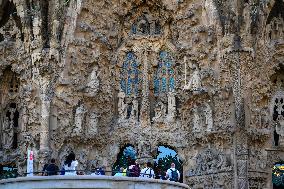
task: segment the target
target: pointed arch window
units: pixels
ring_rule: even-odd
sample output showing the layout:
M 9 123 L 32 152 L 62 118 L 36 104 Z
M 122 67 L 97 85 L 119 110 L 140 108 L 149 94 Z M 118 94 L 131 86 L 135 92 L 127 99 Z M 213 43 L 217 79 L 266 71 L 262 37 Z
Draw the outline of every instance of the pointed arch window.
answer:
M 157 95 L 161 93 L 165 93 L 170 91 L 174 91 L 175 87 L 175 83 L 174 62 L 172 56 L 166 51 L 160 51 L 158 59 L 158 66 L 154 79 L 154 91 L 155 95 Z
M 123 67 L 121 73 L 121 88 L 125 93 L 127 95 L 131 95 L 133 94 L 138 95 L 139 91 L 140 76 L 139 65 L 137 58 L 133 52 L 128 52 L 125 59 L 123 63 Z

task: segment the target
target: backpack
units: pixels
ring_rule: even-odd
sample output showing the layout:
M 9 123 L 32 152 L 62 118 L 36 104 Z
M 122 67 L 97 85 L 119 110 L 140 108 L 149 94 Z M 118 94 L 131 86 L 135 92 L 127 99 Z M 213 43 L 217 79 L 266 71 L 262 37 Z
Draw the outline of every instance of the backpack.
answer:
M 150 168 L 147 169 L 146 170 L 143 175 L 143 177 L 153 178 L 151 177 L 153 177 L 152 173 L 152 169 Z M 150 174 L 148 175 L 146 175 L 146 172 L 150 169 Z
M 174 181 L 177 182 L 178 180 L 178 173 L 176 169 L 174 170 L 170 169 L 171 171 L 171 176 L 170 181 Z

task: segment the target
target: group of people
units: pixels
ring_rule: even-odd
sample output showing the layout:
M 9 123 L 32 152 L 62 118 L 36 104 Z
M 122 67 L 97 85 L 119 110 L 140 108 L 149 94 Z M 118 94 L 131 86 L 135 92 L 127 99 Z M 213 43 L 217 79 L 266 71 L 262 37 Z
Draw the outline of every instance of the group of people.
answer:
M 155 179 L 153 178 L 168 180 L 178 182 L 180 179 L 180 173 L 175 167 L 175 163 L 171 163 L 171 168 L 168 169 L 164 178 L 162 175 L 155 175 L 155 173 L 152 167 L 152 166 L 151 162 L 147 162 L 144 168 L 142 170 L 140 167 L 137 161 L 133 160 L 132 160 L 130 164 L 127 168 L 120 167 L 119 172 L 118 172 L 113 176 L 120 176 L 139 177 L 143 177 L 150 178 Z
M 180 172 L 175 168 L 175 164 L 171 162 L 171 166 L 167 171 L 165 177 L 163 177 L 160 175 L 155 175 L 151 162 L 147 162 L 144 167 L 145 168 L 141 169 L 137 161 L 137 160 L 130 159 L 128 163 L 128 168 L 120 167 L 119 171 L 113 176 L 118 176 L 139 177 L 164 179 L 177 182 L 180 180 Z M 59 175 L 78 175 L 83 174 L 76 170 L 77 165 L 78 167 L 78 162 L 75 157 L 75 155 L 72 151 L 66 158 L 64 162 L 64 164 L 61 169 L 56 165 L 55 160 L 56 159 L 51 159 L 49 164 L 45 164 L 42 173 L 42 175 L 49 176 L 61 174 Z M 103 168 L 100 168 L 94 171 L 91 175 L 105 175 L 105 172 Z
M 78 162 L 75 158 L 75 155 L 72 151 L 66 158 L 64 162 L 64 164 L 61 169 L 60 171 L 59 168 L 55 163 L 55 159 L 53 158 L 51 159 L 49 164 L 45 164 L 43 168 L 42 175 L 48 176 L 57 175 L 60 173 L 60 175 L 76 175 L 76 168 L 78 164 Z

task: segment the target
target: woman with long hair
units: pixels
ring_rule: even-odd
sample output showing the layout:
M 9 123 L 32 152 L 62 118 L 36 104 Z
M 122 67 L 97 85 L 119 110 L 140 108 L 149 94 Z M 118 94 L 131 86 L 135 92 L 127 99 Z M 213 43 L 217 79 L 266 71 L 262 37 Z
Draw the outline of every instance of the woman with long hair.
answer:
M 78 164 L 78 162 L 75 158 L 75 156 L 74 152 L 71 152 L 66 158 L 65 162 L 64 163 L 65 175 L 77 175 L 76 172 L 76 168 Z

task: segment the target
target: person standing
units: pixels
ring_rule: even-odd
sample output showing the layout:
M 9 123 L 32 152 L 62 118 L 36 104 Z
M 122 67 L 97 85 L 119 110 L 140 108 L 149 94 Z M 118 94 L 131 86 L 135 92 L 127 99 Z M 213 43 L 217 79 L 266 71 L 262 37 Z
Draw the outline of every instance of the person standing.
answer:
M 155 178 L 154 169 L 153 171 L 151 162 L 147 162 L 146 167 L 142 169 L 140 173 L 140 177 L 153 178 Z
M 65 175 L 77 175 L 76 172 L 76 167 L 78 166 L 78 162 L 79 161 L 75 160 L 75 155 L 72 151 L 66 158 L 65 162 L 64 163 Z
M 132 162 L 130 166 L 128 168 L 128 176 L 131 177 L 138 177 L 140 176 L 140 172 L 141 170 L 139 165 L 137 161 L 138 160 L 134 161 L 136 160 L 132 160 Z
M 175 168 L 175 163 L 171 163 L 171 168 L 167 170 L 166 175 L 166 177 L 168 180 L 178 182 L 180 179 L 180 175 L 179 171 Z
M 55 160 L 56 159 L 52 158 L 49 165 L 46 167 L 46 171 L 48 176 L 57 175 L 59 171 L 59 167 L 55 164 Z

